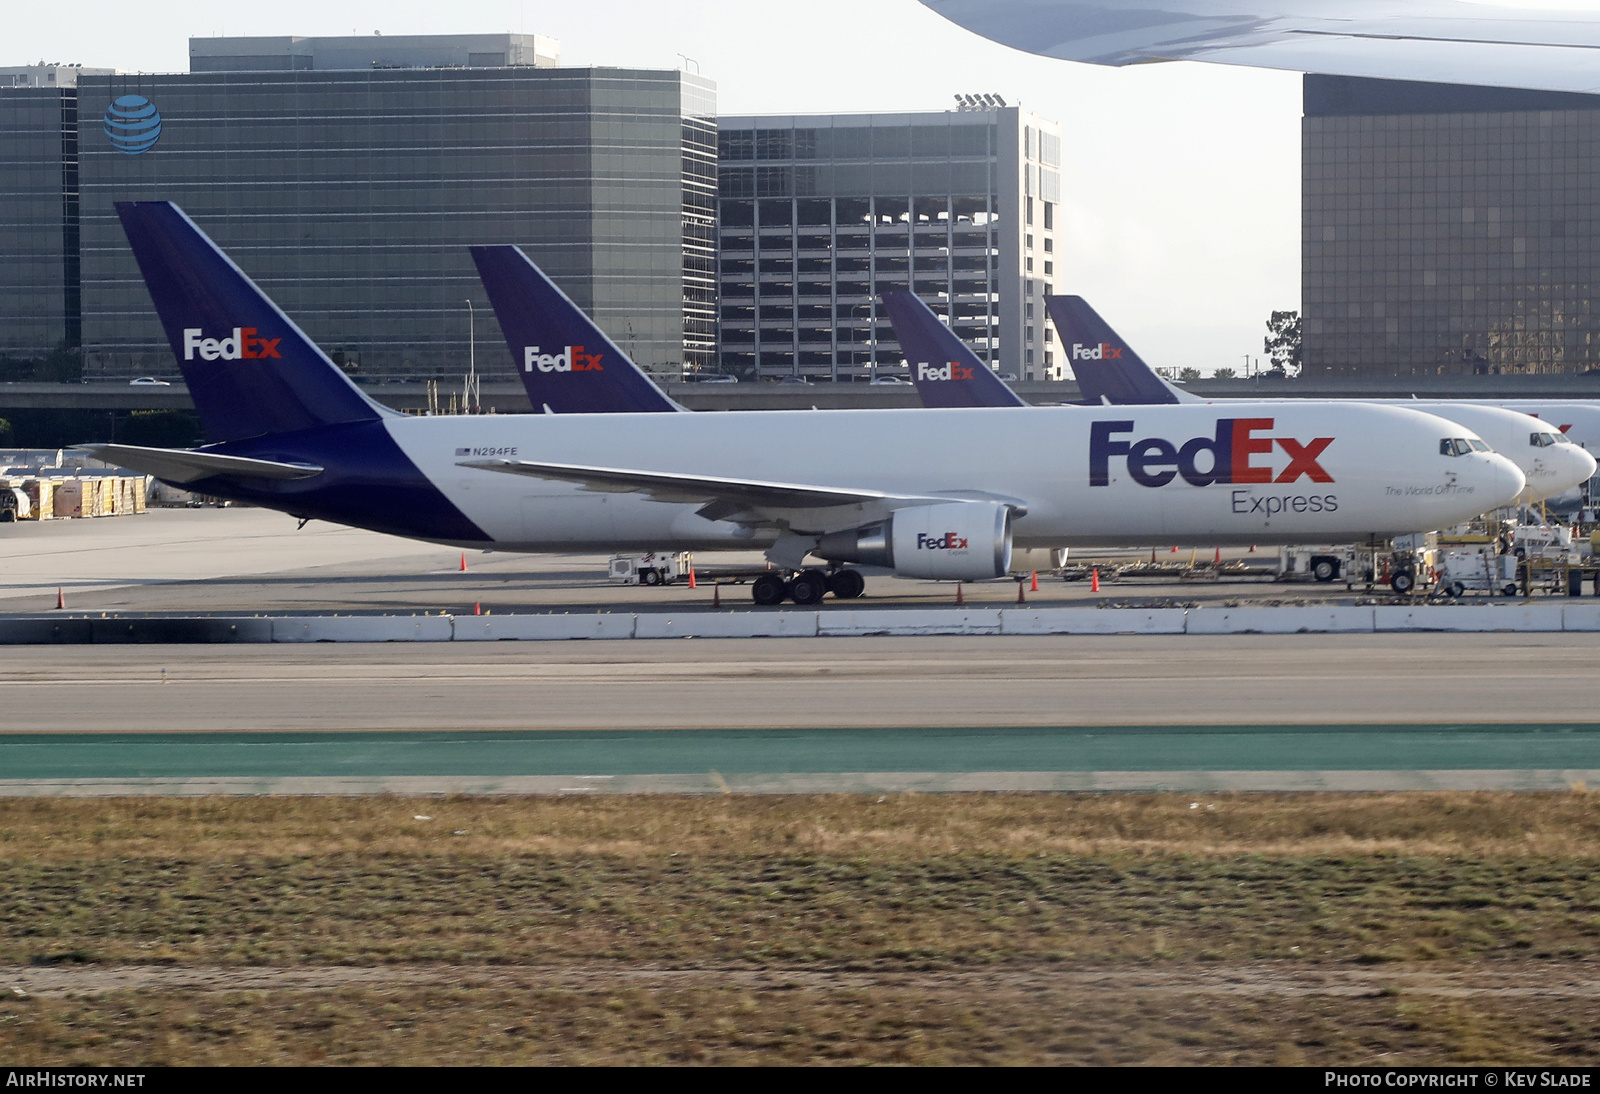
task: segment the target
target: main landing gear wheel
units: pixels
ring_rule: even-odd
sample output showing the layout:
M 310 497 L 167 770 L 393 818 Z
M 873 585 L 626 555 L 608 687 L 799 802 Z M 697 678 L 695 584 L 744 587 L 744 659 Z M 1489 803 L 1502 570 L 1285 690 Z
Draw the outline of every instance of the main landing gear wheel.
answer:
M 785 600 L 788 592 L 786 583 L 778 574 L 766 573 L 757 577 L 751 584 L 752 598 L 757 605 L 772 606 L 780 604 Z
M 808 569 L 796 576 L 791 583 L 789 593 L 796 605 L 807 606 L 819 603 L 828 590 L 828 578 L 824 572 L 814 569 Z
M 846 568 L 834 572 L 829 579 L 829 589 L 837 599 L 852 599 L 860 597 L 864 591 L 865 585 L 865 579 L 858 571 Z

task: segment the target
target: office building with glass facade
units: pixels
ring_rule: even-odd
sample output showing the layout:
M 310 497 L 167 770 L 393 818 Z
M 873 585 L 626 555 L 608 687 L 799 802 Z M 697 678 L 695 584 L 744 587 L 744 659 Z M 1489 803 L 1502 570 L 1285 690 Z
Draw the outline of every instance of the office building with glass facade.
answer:
M 1043 294 L 1053 291 L 1059 237 L 1054 226 L 1060 195 L 1061 133 L 1057 124 L 1014 108 L 878 115 L 730 116 L 719 118 L 718 331 L 721 370 L 745 377 L 801 377 L 847 381 L 905 375 L 905 363 L 879 295 L 890 290 L 913 290 L 997 371 L 1022 379 L 1061 379 L 1065 362 L 1043 306 Z
M 1304 83 L 1303 158 L 1303 347 L 1308 373 L 1435 374 L 1579 372 L 1600 367 L 1600 312 L 1594 304 L 1600 285 L 1600 96 L 1308 75 Z
M 80 338 L 89 378 L 171 373 L 173 362 L 115 215 L 118 200 L 167 199 L 177 202 L 316 340 L 357 375 L 375 378 L 458 378 L 468 363 L 473 301 L 478 371 L 510 378 L 513 368 L 467 249 L 474 243 L 518 243 L 642 365 L 672 375 L 710 365 L 714 357 L 715 89 L 710 81 L 678 71 L 555 67 L 554 43 L 527 35 L 476 35 L 397 39 L 197 39 L 190 42 L 194 72 L 163 75 L 84 75 L 78 81 L 72 121 L 59 101 L 54 125 L 25 89 L 0 88 L 0 144 L 28 176 L 26 218 L 37 236 L 46 204 L 59 209 L 74 186 L 76 235 L 46 255 L 39 239 L 5 237 L 0 262 L 27 266 L 44 282 L 78 264 L 78 315 L 64 292 L 59 319 L 33 306 L 0 299 L 0 330 L 9 331 L 25 313 L 45 315 L 43 341 Z M 12 143 L 12 133 L 31 133 L 22 153 Z M 49 221 L 62 236 L 64 212 Z

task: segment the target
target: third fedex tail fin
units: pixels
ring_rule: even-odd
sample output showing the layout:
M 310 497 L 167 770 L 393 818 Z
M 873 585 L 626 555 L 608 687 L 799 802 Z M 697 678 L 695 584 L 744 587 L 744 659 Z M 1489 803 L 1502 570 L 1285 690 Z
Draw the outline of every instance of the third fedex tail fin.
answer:
M 376 420 L 394 414 L 372 402 L 175 204 L 163 201 L 116 203 L 117 211 L 202 423 L 208 442 L 233 441 L 339 423 Z
M 534 409 L 555 413 L 662 412 L 685 410 L 673 401 L 608 338 L 517 246 L 472 246 L 472 255 Z
M 1121 405 L 1165 404 L 1206 401 L 1175 387 L 1150 368 L 1109 326 L 1081 296 L 1051 296 L 1044 299 L 1081 392 L 1087 403 Z
M 910 292 L 890 292 L 883 295 L 899 343 L 923 403 L 928 407 L 1010 407 L 1027 405 L 946 326 L 925 303 Z

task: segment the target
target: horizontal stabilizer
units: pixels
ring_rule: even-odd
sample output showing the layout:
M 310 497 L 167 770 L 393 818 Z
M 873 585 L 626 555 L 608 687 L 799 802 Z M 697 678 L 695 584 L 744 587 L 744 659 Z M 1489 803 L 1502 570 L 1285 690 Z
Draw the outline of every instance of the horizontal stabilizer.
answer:
M 226 476 L 284 481 L 310 478 L 323 472 L 320 466 L 272 461 L 189 450 L 156 448 L 104 443 L 74 446 L 105 462 L 149 474 L 168 482 L 188 483 L 211 477 Z

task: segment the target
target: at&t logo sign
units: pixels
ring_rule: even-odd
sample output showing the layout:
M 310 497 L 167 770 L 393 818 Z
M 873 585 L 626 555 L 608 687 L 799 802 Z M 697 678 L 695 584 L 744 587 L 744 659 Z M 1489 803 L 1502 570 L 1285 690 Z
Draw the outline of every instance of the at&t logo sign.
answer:
M 105 112 L 103 129 L 113 147 L 124 154 L 137 155 L 149 150 L 157 143 L 161 132 L 161 116 L 155 105 L 143 96 L 130 94 L 117 97 Z

